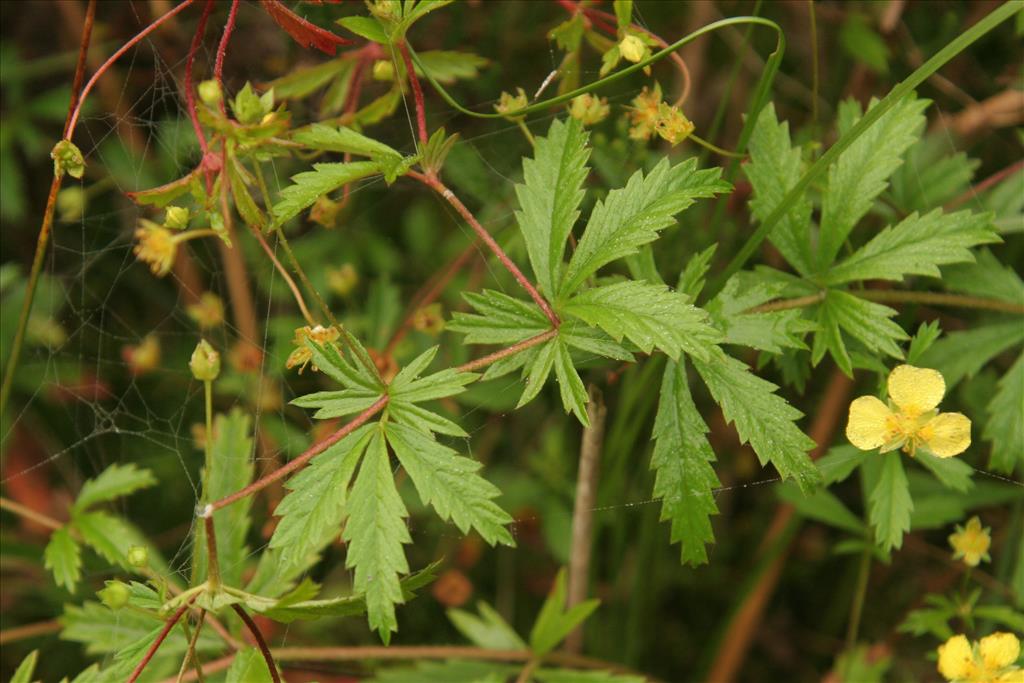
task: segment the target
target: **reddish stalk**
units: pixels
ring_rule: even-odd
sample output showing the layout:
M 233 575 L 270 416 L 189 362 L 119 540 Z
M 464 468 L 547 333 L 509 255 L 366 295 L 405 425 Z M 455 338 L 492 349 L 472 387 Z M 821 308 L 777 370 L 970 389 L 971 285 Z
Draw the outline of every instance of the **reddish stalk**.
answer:
M 181 4 L 155 20 L 148 26 L 126 43 L 110 57 L 103 64 L 93 75 L 82 90 L 81 94 L 76 103 L 70 119 L 65 127 L 64 138 L 70 140 L 76 127 L 82 105 L 91 91 L 99 77 L 109 69 L 111 65 L 130 49 L 168 20 L 179 13 L 192 4 L 196 0 L 184 0 Z
M 410 171 L 408 175 L 433 189 L 445 199 L 464 219 L 516 280 L 527 292 L 556 329 L 560 324 L 560 320 L 548 303 L 532 283 L 528 280 L 500 246 L 451 190 L 444 185 L 436 176 Z
M 461 372 L 467 372 L 475 370 L 534 346 L 541 344 L 557 335 L 558 329 L 551 329 L 543 333 L 519 342 L 513 345 L 477 359 L 458 366 L 456 369 Z
M 223 67 L 226 54 L 226 50 L 235 26 L 237 11 L 240 0 L 232 0 L 232 2 L 227 21 L 218 48 L 216 56 L 214 72 L 214 77 L 223 94 L 224 93 L 223 82 Z M 222 113 L 226 112 L 223 95 L 220 102 L 220 108 Z
M 383 395 L 373 404 L 366 409 L 351 421 L 322 441 L 315 444 L 290 462 L 240 490 L 208 505 L 202 516 L 208 517 L 215 511 L 223 508 L 254 493 L 283 478 L 292 472 L 304 466 L 309 460 L 341 440 L 357 428 L 364 424 L 387 405 L 390 396 Z
M 207 0 L 206 4 L 198 22 L 188 53 L 185 66 L 184 82 L 185 98 L 190 120 L 198 141 L 204 161 L 208 152 L 208 144 L 198 117 L 193 79 L 193 69 L 196 56 L 204 35 L 206 25 L 214 4 L 213 0 Z M 211 195 L 213 187 L 213 179 L 212 170 L 203 163 L 207 193 Z
M 232 608 L 248 628 L 264 658 L 274 683 L 281 683 L 281 680 L 269 648 L 261 632 L 250 616 L 238 604 L 233 604 Z
M 959 206 L 971 199 L 984 192 L 994 185 L 1018 171 L 1024 167 L 1024 160 L 1015 163 L 999 171 L 973 186 L 958 197 L 947 203 L 944 208 L 948 210 Z
M 167 621 L 155 640 L 150 646 L 139 663 L 132 672 L 126 683 L 134 683 L 136 681 L 174 627 L 180 619 L 189 608 L 197 596 L 193 596 L 175 612 Z
M 425 105 L 423 93 L 420 83 L 415 71 L 406 43 L 403 41 L 398 43 L 398 47 L 403 59 L 407 73 L 413 92 L 416 111 L 418 132 L 420 143 L 424 145 L 428 142 L 428 138 L 425 117 Z

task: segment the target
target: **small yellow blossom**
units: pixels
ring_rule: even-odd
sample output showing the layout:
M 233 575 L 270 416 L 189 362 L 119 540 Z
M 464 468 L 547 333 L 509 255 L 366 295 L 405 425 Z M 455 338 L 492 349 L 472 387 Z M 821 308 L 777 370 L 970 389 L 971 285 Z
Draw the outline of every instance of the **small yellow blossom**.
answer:
M 948 458 L 963 452 L 971 443 L 971 421 L 961 413 L 939 413 L 936 409 L 945 392 L 945 383 L 941 374 L 934 370 L 901 365 L 893 369 L 888 378 L 889 405 L 873 396 L 861 396 L 850 404 L 846 436 L 853 445 L 862 450 L 880 449 L 882 453 L 901 448 L 912 456 L 918 447 L 923 447 L 937 457 Z
M 321 345 L 336 341 L 339 337 L 339 330 L 334 327 L 325 328 L 319 325 L 312 328 L 308 326 L 297 328 L 292 342 L 296 347 L 291 353 L 286 361 L 286 367 L 290 369 L 298 366 L 300 375 L 312 359 L 312 352 L 305 342 L 309 340 Z M 317 365 L 312 365 L 314 371 L 318 370 Z
M 950 544 L 955 551 L 953 559 L 963 559 L 964 563 L 972 567 L 976 566 L 982 561 L 991 561 L 988 552 L 991 542 L 990 529 L 982 526 L 978 516 L 974 516 L 967 522 L 966 527 L 956 526 L 956 533 L 951 534 L 948 539 Z
M 224 321 L 225 310 L 222 298 L 211 292 L 203 292 L 196 303 L 188 305 L 186 309 L 187 314 L 198 324 L 201 329 L 210 329 L 221 325 Z
M 164 227 L 177 230 L 183 230 L 188 227 L 188 223 L 191 218 L 189 208 L 180 206 L 169 206 L 166 210 L 164 223 Z
M 137 243 L 134 249 L 134 253 L 139 260 L 149 264 L 153 274 L 161 277 L 167 274 L 172 268 L 175 258 L 178 241 L 175 235 L 165 228 L 150 221 L 143 219 L 139 228 L 135 232 Z
M 647 87 L 643 88 L 640 94 L 633 99 L 629 117 L 632 125 L 629 132 L 629 138 L 636 140 L 648 140 L 655 131 L 659 117 L 662 100 L 662 93 L 659 85 L 655 84 L 652 90 L 648 91 Z
M 127 363 L 132 375 L 141 376 L 157 368 L 161 358 L 161 346 L 157 336 L 149 334 L 137 345 L 127 345 L 122 348 L 122 359 Z
M 412 325 L 414 329 L 432 336 L 436 336 L 442 332 L 444 328 L 444 320 L 441 303 L 434 303 L 427 306 L 418 308 L 413 314 L 412 319 Z
M 647 52 L 647 47 L 641 39 L 634 35 L 627 35 L 618 45 L 620 54 L 625 59 L 631 62 L 636 63 L 640 62 L 645 56 Z
M 521 87 L 517 89 L 517 94 L 514 96 L 507 92 L 502 92 L 500 96 L 498 104 L 494 105 L 495 110 L 504 117 L 511 121 L 516 121 L 521 120 L 525 117 L 519 116 L 510 116 L 509 114 L 526 108 L 529 103 L 528 97 Z
M 331 229 L 335 228 L 341 211 L 345 205 L 345 200 L 337 201 L 333 200 L 327 195 L 322 195 L 314 204 L 309 213 L 310 220 L 326 228 Z
M 599 98 L 587 93 L 572 98 L 569 110 L 570 116 L 580 121 L 585 126 L 595 125 L 603 120 L 608 116 L 610 109 L 606 98 Z
M 673 107 L 663 102 L 659 104 L 657 120 L 655 124 L 655 128 L 659 136 L 674 146 L 686 139 L 693 133 L 695 126 L 678 107 Z
M 345 263 L 337 268 L 330 268 L 326 271 L 328 287 L 332 292 L 340 296 L 346 296 L 352 292 L 358 283 L 359 279 L 358 273 L 354 266 L 350 263 Z
M 938 671 L 944 678 L 954 683 L 1024 683 L 1024 672 L 1014 665 L 1020 655 L 1020 642 L 1017 637 L 1010 633 L 998 632 L 985 637 L 972 645 L 964 635 L 955 635 L 938 648 Z

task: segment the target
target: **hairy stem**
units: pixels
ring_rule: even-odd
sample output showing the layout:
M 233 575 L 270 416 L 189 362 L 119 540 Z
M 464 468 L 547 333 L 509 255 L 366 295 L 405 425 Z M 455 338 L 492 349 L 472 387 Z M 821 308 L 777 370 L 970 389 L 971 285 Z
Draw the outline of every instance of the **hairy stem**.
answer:
M 210 591 L 215 592 L 219 589 L 221 580 L 219 566 L 219 558 L 218 554 L 215 527 L 212 514 L 204 516 L 204 524 L 207 548 L 207 567 L 208 575 L 207 579 Z
M 14 501 L 0 496 L 0 509 L 4 509 L 21 517 L 53 530 L 57 530 L 65 526 L 61 522 L 46 515 Z
M 190 607 L 196 596 L 193 596 L 184 604 L 177 609 L 166 622 L 154 641 L 147 650 L 138 664 L 127 679 L 127 683 L 135 683 L 153 657 L 179 620 Z
M 410 171 L 409 175 L 437 192 L 457 211 L 506 268 L 540 308 L 554 327 L 560 326 L 560 321 L 555 313 L 548 303 L 536 288 L 525 276 L 493 238 L 451 190 L 444 185 L 436 176 Z
M 199 144 L 204 161 L 209 151 L 207 141 L 199 120 L 193 83 L 193 69 L 196 56 L 204 35 L 207 22 L 214 5 L 214 0 L 207 0 L 195 30 L 186 59 L 184 81 L 184 93 L 186 105 L 191 123 Z M 213 170 L 203 164 L 207 195 L 212 194 L 213 188 Z
M 62 629 L 62 624 L 55 619 L 11 628 L 0 631 L 0 645 L 2 645 L 27 639 L 47 635 L 58 632 Z
M 233 604 L 232 608 L 244 623 L 254 638 L 267 666 L 274 683 L 281 683 L 281 679 L 278 672 L 271 652 L 259 628 L 245 610 L 237 604 Z
M 218 46 L 215 62 L 214 77 L 219 87 L 222 94 L 220 102 L 220 109 L 222 113 L 226 113 L 223 82 L 223 69 L 227 48 L 229 42 L 235 26 L 239 0 L 232 0 L 227 21 Z
M 422 88 L 414 67 L 406 42 L 404 40 L 398 43 L 398 49 L 402 57 L 413 93 L 415 105 L 417 122 L 417 127 L 420 144 L 425 145 L 428 141 L 428 137 L 425 116 L 425 103 Z

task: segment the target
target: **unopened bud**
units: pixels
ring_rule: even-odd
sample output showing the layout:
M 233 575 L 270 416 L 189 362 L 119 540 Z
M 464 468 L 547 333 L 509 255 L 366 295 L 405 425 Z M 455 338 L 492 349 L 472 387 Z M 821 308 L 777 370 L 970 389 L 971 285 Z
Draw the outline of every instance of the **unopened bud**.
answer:
M 191 357 L 189 364 L 190 369 L 195 379 L 202 381 L 213 381 L 219 375 L 220 367 L 220 357 L 218 352 L 203 338 L 197 345 Z
M 182 230 L 187 227 L 190 219 L 190 212 L 187 207 L 177 206 L 170 206 L 166 209 L 164 226 L 171 229 Z
M 222 100 L 223 96 L 220 86 L 217 81 L 212 79 L 201 82 L 198 86 L 198 91 L 201 101 L 208 106 L 213 107 L 218 106 Z
M 69 140 L 65 139 L 58 142 L 51 151 L 51 157 L 54 162 L 54 175 L 61 176 L 66 173 L 77 179 L 83 178 L 85 165 L 84 158 L 79 148 Z
M 97 592 L 97 595 L 105 606 L 113 610 L 117 610 L 125 606 L 128 602 L 130 595 L 130 590 L 128 585 L 120 581 L 114 580 L 105 582 L 105 588 Z
M 395 71 L 392 62 L 385 60 L 378 60 L 373 64 L 372 73 L 374 80 L 389 82 L 394 79 Z
M 127 557 L 127 562 L 129 566 L 136 568 L 145 568 L 148 564 L 148 550 L 143 546 L 132 546 L 128 548 Z

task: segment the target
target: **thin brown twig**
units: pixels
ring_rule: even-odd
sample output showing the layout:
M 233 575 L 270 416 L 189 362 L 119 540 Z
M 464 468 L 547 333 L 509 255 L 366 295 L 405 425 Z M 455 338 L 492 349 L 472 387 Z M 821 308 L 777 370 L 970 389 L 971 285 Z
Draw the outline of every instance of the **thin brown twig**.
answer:
M 250 231 L 256 239 L 290 290 L 302 314 L 308 325 L 313 326 L 317 324 L 306 305 L 301 291 L 286 269 L 280 262 L 258 228 L 247 223 Z
M 560 321 L 548 302 L 508 256 L 487 231 L 451 190 L 447 187 L 434 175 L 410 171 L 408 175 L 426 185 L 437 192 L 457 211 L 515 279 L 523 287 L 555 328 L 560 325 Z
M 425 118 L 425 102 L 422 88 L 410 56 L 408 47 L 404 40 L 398 43 L 398 49 L 402 57 L 413 92 L 416 112 L 418 134 L 421 145 L 425 145 L 428 141 L 428 137 Z
M 973 186 L 959 196 L 947 203 L 944 207 L 947 211 L 961 205 L 984 192 L 994 185 L 1024 168 L 1024 160 L 1021 160 L 995 173 L 984 180 Z
M 200 611 L 196 626 L 188 640 L 188 646 L 184 657 L 182 661 L 176 681 L 181 683 L 190 663 L 193 665 L 197 680 L 200 683 L 204 681 L 202 665 L 196 652 L 195 647 L 203 626 L 207 611 L 204 609 Z M 187 618 L 180 621 L 188 635 Z
M 595 385 L 590 386 L 587 408 L 589 426 L 584 428 L 582 435 L 573 515 L 566 608 L 570 609 L 584 601 L 587 595 L 592 544 L 592 526 L 599 472 L 599 468 L 607 411 L 601 392 Z M 583 630 L 581 625 L 569 634 L 565 642 L 565 650 L 579 654 L 583 647 Z
M 232 0 L 232 2 L 222 36 L 218 46 L 215 60 L 214 75 L 215 80 L 220 88 L 222 95 L 219 105 L 222 113 L 226 113 L 224 97 L 223 76 L 223 69 L 227 48 L 229 42 L 235 26 L 239 0 Z
M 249 630 L 255 640 L 260 651 L 263 656 L 274 683 L 281 683 L 281 679 L 274 662 L 274 658 L 259 628 L 245 610 L 239 604 L 233 604 L 232 608 L 244 623 Z
M 190 120 L 202 153 L 203 165 L 207 194 L 211 194 L 213 190 L 213 171 L 205 162 L 209 152 L 207 140 L 199 120 L 193 83 L 193 70 L 195 59 L 205 33 L 206 24 L 214 6 L 214 0 L 207 0 L 199 20 L 186 58 L 184 80 L 184 94 Z
M 6 629 L 0 631 L 0 645 L 7 644 L 31 638 L 47 635 L 58 632 L 62 629 L 62 625 L 58 620 L 54 619 Z
M 459 372 L 468 372 L 473 371 L 531 347 L 541 344 L 557 335 L 558 331 L 553 328 L 545 332 L 517 343 L 513 345 L 461 365 L 456 368 Z
M 64 524 L 55 519 L 12 500 L 0 496 L 0 508 L 55 531 L 62 528 Z

